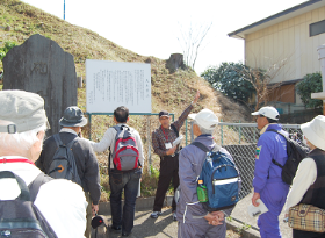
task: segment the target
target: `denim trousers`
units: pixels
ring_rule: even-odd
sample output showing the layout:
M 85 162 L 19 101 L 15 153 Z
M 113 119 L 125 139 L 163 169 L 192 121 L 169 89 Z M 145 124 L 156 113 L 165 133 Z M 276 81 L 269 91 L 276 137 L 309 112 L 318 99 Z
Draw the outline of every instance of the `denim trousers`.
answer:
M 138 191 L 139 179 L 140 178 L 139 174 L 134 171 L 123 172 L 114 170 L 111 170 L 110 173 L 109 183 L 110 187 L 110 202 L 111 214 L 114 227 L 122 227 L 122 231 L 130 232 L 133 227 L 133 222 L 135 214 L 135 208 L 137 195 Z M 122 202 L 121 198 L 123 189 L 124 189 L 124 200 L 123 213 L 122 210 Z

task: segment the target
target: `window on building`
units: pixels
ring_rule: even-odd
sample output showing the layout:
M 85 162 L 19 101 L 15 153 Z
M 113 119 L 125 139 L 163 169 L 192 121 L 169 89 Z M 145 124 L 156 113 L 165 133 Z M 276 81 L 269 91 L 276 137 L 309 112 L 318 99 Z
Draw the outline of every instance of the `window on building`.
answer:
M 310 24 L 310 37 L 313 36 L 325 33 L 325 20 L 321 21 L 313 23 Z

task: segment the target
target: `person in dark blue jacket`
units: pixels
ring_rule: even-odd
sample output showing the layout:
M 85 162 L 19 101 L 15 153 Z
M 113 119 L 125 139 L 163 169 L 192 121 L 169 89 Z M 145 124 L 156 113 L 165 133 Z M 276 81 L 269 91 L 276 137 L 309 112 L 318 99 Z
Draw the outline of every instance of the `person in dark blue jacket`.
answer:
M 279 114 L 274 107 L 263 107 L 257 112 L 251 114 L 257 116 L 258 116 L 257 121 L 260 132 L 260 136 L 255 155 L 255 166 L 253 183 L 254 191 L 252 203 L 255 207 L 259 206 L 258 199 L 262 200 L 268 209 L 267 212 L 259 216 L 258 222 L 261 238 L 276 237 L 281 237 L 278 218 L 286 201 L 286 199 L 289 189 L 289 185 L 282 181 L 281 175 L 282 169 L 271 161 L 273 159 L 278 163 L 282 165 L 286 163 L 288 157 L 287 156 L 286 139 L 275 132 L 277 131 L 281 131 L 288 136 L 288 133 L 282 130 L 282 125 L 278 123 Z

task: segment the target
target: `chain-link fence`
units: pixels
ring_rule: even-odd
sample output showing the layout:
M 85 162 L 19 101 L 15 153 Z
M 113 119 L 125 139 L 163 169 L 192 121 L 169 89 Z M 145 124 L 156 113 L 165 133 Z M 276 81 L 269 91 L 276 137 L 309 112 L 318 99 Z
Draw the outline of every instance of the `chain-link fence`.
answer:
M 240 171 L 242 183 L 241 191 L 240 195 L 240 199 L 244 198 L 246 195 L 251 193 L 252 187 L 252 183 L 254 172 L 255 152 L 257 144 L 259 137 L 259 131 L 256 123 L 219 123 L 219 126 L 215 136 L 216 142 L 220 144 L 227 150 L 230 152 L 234 160 Z M 302 134 L 300 128 L 300 124 L 283 124 L 283 129 L 289 132 L 290 137 L 296 139 L 294 140 L 302 141 Z

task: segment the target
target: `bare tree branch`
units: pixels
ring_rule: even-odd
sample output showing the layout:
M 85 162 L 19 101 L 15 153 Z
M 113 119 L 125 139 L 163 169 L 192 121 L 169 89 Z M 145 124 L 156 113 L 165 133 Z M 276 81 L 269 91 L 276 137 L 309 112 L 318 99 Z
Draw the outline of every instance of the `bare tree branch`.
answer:
M 273 93 L 276 89 L 281 87 L 283 80 L 274 84 L 270 84 L 273 79 L 277 77 L 281 70 L 283 70 L 284 66 L 287 64 L 288 58 L 284 59 L 280 60 L 278 64 L 272 64 L 269 68 L 265 70 L 261 70 L 260 68 L 254 68 L 248 67 L 243 70 L 239 70 L 235 67 L 231 68 L 235 71 L 239 73 L 244 75 L 244 79 L 250 81 L 255 89 L 256 90 L 257 102 L 255 109 L 256 112 L 260 108 L 260 104 L 263 103 L 267 106 L 269 95 Z M 280 97 L 286 94 L 287 93 L 281 93 Z
M 186 62 L 186 65 L 190 66 L 194 69 L 195 65 L 198 55 L 199 49 L 202 45 L 202 43 L 204 39 L 207 35 L 212 25 L 212 21 L 208 26 L 203 27 L 202 23 L 199 28 L 194 27 L 191 21 L 188 29 L 184 29 L 180 26 L 182 39 L 181 41 L 179 36 L 177 38 L 182 48 L 183 55 Z

